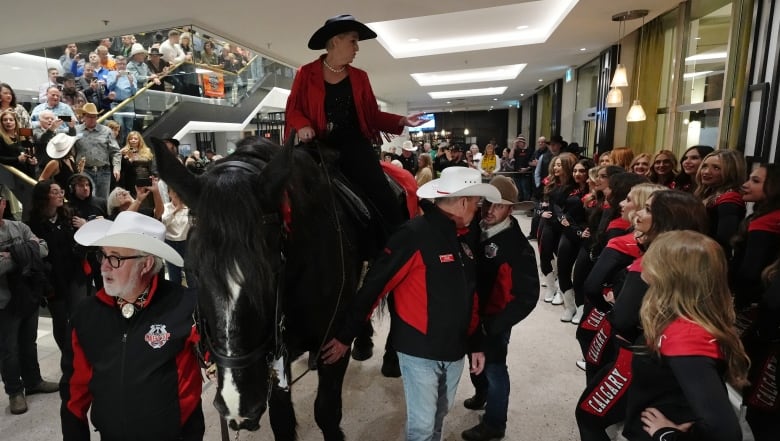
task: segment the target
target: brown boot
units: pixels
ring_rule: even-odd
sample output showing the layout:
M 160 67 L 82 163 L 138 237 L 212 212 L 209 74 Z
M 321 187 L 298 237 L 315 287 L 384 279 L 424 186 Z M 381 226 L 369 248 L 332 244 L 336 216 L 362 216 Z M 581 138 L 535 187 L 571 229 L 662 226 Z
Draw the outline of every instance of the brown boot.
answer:
M 9 400 L 9 404 L 11 414 L 17 415 L 25 413 L 28 409 L 24 393 L 21 392 L 16 394 L 10 395 Z
M 53 393 L 59 391 L 59 383 L 42 380 L 40 383 L 35 386 L 26 389 L 26 394 L 29 395 L 41 393 Z

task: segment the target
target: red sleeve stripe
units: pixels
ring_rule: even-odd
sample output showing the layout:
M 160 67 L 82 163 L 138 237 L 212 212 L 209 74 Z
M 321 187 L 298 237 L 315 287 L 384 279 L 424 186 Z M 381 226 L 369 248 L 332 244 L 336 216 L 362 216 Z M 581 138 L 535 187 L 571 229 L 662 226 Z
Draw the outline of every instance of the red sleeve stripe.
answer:
M 88 388 L 92 377 L 92 368 L 80 346 L 76 331 L 72 330 L 73 372 L 69 382 L 69 390 L 70 396 L 67 403 L 68 410 L 75 416 L 82 421 L 87 422 L 87 413 L 92 401 L 92 395 Z
M 422 333 L 427 335 L 428 325 L 428 294 L 427 285 L 425 280 L 426 268 L 420 251 L 418 250 L 411 257 L 396 273 L 392 279 L 386 284 L 383 295 L 392 290 L 395 302 L 394 307 L 399 317 L 406 323 Z M 454 261 L 451 265 L 459 265 Z
M 182 427 L 196 408 L 201 399 L 202 387 L 202 381 L 200 373 L 200 368 L 195 353 L 195 346 L 199 339 L 196 329 L 193 325 L 191 333 L 187 340 L 183 349 L 176 357 L 176 362 L 178 377 L 178 384 L 180 415 L 180 424 Z
M 758 231 L 762 231 L 774 234 L 780 234 L 780 210 L 776 210 L 754 219 L 749 223 L 748 230 L 749 232 Z

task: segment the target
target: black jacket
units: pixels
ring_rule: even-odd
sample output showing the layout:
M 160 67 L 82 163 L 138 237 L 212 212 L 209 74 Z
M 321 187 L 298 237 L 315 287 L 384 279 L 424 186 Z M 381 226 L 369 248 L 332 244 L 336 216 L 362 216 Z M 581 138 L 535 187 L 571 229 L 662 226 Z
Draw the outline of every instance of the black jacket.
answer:
M 489 336 L 499 335 L 509 330 L 516 324 L 529 315 L 538 302 L 540 288 L 536 257 L 533 249 L 514 218 L 510 217 L 510 226 L 491 237 L 483 239 L 477 251 L 477 290 L 479 295 L 485 331 Z
M 350 344 L 382 297 L 392 291 L 394 300 L 391 312 L 392 321 L 390 334 L 395 350 L 412 356 L 441 361 L 457 361 L 468 352 L 479 351 L 479 333 L 475 332 L 479 322 L 475 274 L 475 258 L 476 236 L 465 230 L 458 232 L 454 223 L 428 201 L 421 204 L 426 214 L 406 222 L 389 240 L 384 250 L 371 266 L 348 314 L 347 321 L 336 337 L 341 343 Z
M 91 408 L 90 419 L 103 440 L 158 440 L 162 441 L 185 440 L 203 440 L 204 424 L 201 406 L 201 384 L 200 368 L 193 349 L 198 337 L 193 324 L 192 315 L 196 302 L 196 293 L 155 277 L 152 283 L 146 306 L 128 320 L 122 316 L 114 298 L 109 296 L 102 290 L 80 303 L 71 319 L 72 330 L 62 358 L 63 375 L 60 386 L 63 440 L 89 440 L 90 433 L 86 411 Z

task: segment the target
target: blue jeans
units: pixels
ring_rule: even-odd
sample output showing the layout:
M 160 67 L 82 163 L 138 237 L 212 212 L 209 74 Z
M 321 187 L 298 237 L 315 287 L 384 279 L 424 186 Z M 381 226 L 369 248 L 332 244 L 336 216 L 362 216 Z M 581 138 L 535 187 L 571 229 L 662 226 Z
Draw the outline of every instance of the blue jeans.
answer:
M 37 309 L 26 317 L 19 317 L 4 309 L 0 309 L 0 370 L 6 393 L 11 395 L 23 392 L 25 388 L 30 388 L 38 385 L 42 380 L 38 361 L 37 346 L 36 342 L 39 312 Z
M 510 386 L 508 371 L 506 363 L 507 351 L 511 330 L 499 335 L 486 337 L 483 342 L 486 360 L 485 368 L 479 376 L 471 375 L 471 379 L 476 391 L 476 395 L 486 397 L 486 404 L 483 422 L 491 428 L 504 431 L 506 427 Z
M 458 383 L 462 373 L 464 365 L 464 359 L 452 362 L 431 360 L 417 357 L 398 352 L 399 363 L 403 381 L 407 412 L 406 435 L 406 441 L 440 441 L 444 417 L 453 406 Z
M 533 196 L 532 186 L 533 176 L 529 173 L 520 173 L 513 176 L 517 187 L 519 191 L 518 201 L 528 201 L 532 200 Z
M 168 274 L 168 280 L 174 283 L 178 286 L 180 286 L 182 282 L 182 270 L 183 268 L 166 261 L 165 263 Z M 186 257 L 187 241 L 171 241 L 166 239 L 166 243 L 176 250 L 183 258 Z M 188 280 L 188 286 L 193 287 L 191 280 Z
M 95 183 L 95 187 L 92 194 L 97 197 L 102 198 L 107 201 L 109 195 L 112 175 L 112 166 L 107 168 L 98 170 L 96 172 L 89 168 L 85 168 L 84 171 Z

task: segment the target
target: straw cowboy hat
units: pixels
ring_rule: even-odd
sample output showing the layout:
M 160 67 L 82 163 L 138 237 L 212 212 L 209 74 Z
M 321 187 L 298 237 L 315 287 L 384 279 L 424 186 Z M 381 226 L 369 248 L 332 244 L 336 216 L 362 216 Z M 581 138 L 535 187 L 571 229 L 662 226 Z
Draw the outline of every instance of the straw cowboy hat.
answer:
M 86 246 L 103 246 L 133 249 L 159 257 L 177 266 L 183 266 L 183 259 L 180 254 L 165 242 L 166 227 L 160 222 L 153 218 L 133 211 L 123 211 L 117 216 L 115 221 L 103 219 L 96 219 L 88 222 L 77 231 L 74 236 L 77 243 Z
M 345 14 L 334 17 L 328 19 L 323 26 L 318 29 L 311 37 L 308 43 L 308 49 L 317 50 L 325 49 L 327 41 L 334 36 L 343 33 L 353 31 L 357 32 L 359 40 L 375 39 L 378 35 L 364 24 L 356 20 L 352 15 Z
M 415 146 L 414 146 L 412 142 L 407 140 L 402 143 L 402 150 L 413 152 L 417 151 L 419 147 Z
M 441 173 L 441 177 L 433 180 L 420 187 L 417 192 L 418 197 L 424 199 L 434 199 L 448 197 L 478 196 L 485 197 L 490 203 L 501 203 L 502 199 L 500 192 L 495 186 L 482 183 L 481 174 L 479 170 L 463 167 L 447 167 Z
M 130 50 L 129 57 L 131 58 L 136 55 L 140 53 L 147 54 L 147 52 L 143 45 L 139 43 L 134 43 L 131 47 L 131 52 Z
M 77 139 L 77 137 L 68 135 L 64 133 L 58 133 L 49 141 L 46 147 L 46 152 L 49 157 L 53 159 L 58 159 L 66 156 L 73 146 Z
M 99 112 L 94 103 L 87 103 L 81 107 L 80 112 L 83 114 L 95 115 L 95 116 L 99 115 L 101 112 L 100 110 Z

